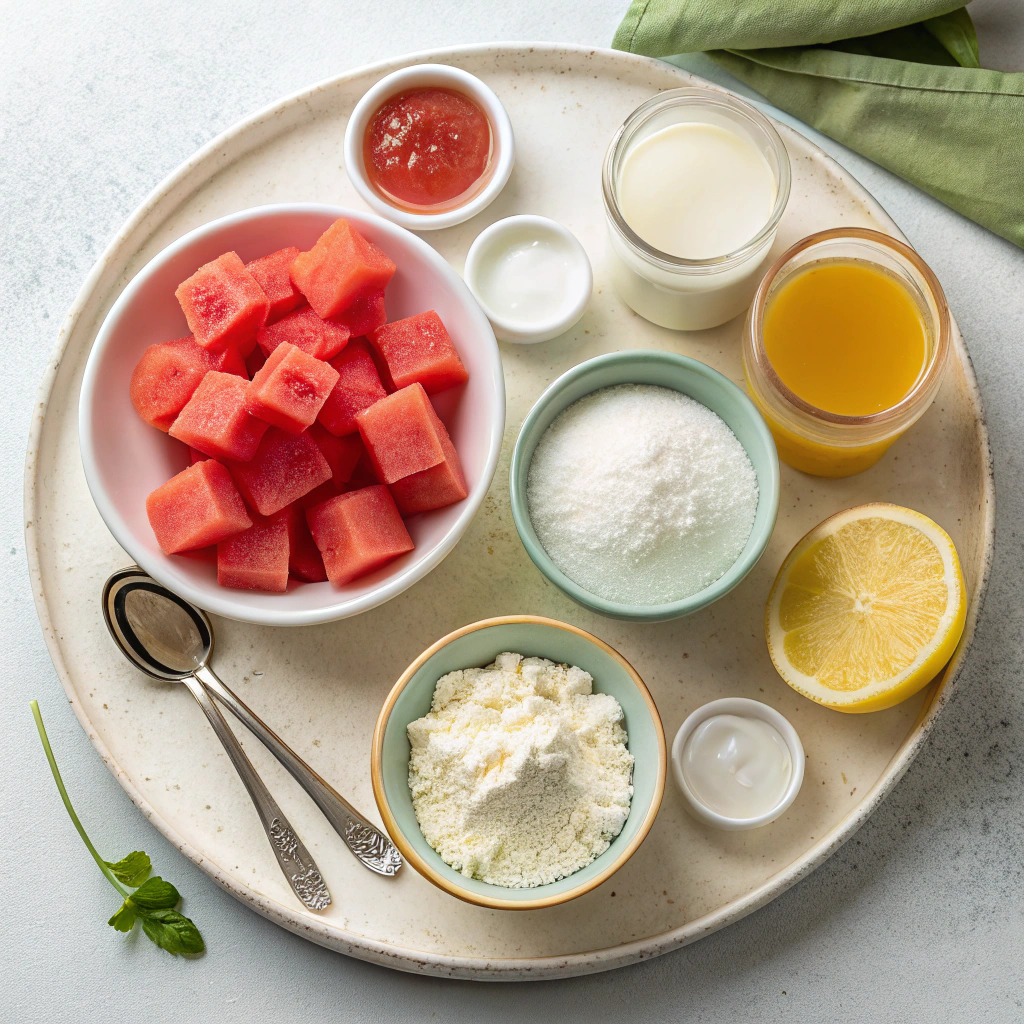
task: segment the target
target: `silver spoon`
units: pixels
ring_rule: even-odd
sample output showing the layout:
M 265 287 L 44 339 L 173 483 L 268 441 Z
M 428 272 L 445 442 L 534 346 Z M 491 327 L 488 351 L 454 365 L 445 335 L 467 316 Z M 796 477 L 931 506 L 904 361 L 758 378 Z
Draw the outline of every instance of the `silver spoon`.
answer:
M 231 733 L 210 695 L 215 696 L 268 748 L 310 796 L 357 859 L 372 872 L 391 877 L 402 867 L 402 858 L 390 839 L 363 817 L 235 695 L 208 667 L 214 643 L 212 626 L 205 613 L 164 588 L 137 566 L 115 572 L 104 586 L 102 606 L 106 624 L 119 648 L 138 668 L 155 678 L 185 682 L 214 726 L 254 800 L 281 866 L 302 902 L 312 906 L 296 886 L 290 862 L 300 853 L 304 859 L 300 868 L 316 868 Z M 283 842 L 274 836 L 274 819 L 288 834 Z M 330 898 L 320 879 L 319 884 L 328 905 Z

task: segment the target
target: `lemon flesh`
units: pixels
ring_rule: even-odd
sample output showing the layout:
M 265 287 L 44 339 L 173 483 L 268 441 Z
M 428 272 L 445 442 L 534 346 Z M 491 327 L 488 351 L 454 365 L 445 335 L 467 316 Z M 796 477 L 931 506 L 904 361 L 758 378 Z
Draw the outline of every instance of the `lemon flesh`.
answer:
M 952 655 L 963 632 L 966 614 L 965 586 L 957 553 L 949 536 L 927 516 L 895 505 L 877 503 L 846 510 L 824 521 L 797 544 L 783 563 L 772 589 L 766 611 L 766 633 L 770 657 L 781 676 L 794 689 L 821 704 L 846 712 L 867 712 L 890 707 L 911 696 L 936 676 Z

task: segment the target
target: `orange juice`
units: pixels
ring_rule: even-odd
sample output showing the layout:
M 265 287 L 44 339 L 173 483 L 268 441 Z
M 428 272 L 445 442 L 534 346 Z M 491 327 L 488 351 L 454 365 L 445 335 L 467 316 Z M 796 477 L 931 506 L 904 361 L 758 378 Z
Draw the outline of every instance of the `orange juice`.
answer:
M 920 308 L 908 289 L 894 276 L 865 260 L 841 259 L 812 263 L 791 275 L 769 300 L 764 314 L 763 335 L 765 354 L 779 378 L 796 396 L 816 408 L 843 416 L 869 416 L 894 407 L 910 392 L 926 368 L 929 351 L 928 333 Z

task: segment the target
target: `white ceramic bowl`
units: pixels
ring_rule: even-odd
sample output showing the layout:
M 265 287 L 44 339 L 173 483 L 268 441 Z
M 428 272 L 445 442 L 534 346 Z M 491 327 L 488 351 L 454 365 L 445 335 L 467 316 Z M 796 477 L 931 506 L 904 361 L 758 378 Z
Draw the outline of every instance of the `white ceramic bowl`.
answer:
M 386 76 L 364 94 L 353 110 L 347 125 L 344 144 L 346 170 L 350 180 L 363 200 L 377 213 L 410 230 L 422 231 L 445 229 L 464 222 L 484 209 L 502 191 L 511 173 L 515 157 L 515 145 L 512 125 L 506 110 L 494 92 L 478 78 L 458 68 L 439 64 L 421 64 L 402 69 Z M 483 109 L 491 124 L 493 146 L 490 177 L 482 189 L 465 204 L 435 213 L 418 213 L 392 205 L 371 184 L 366 174 L 363 153 L 363 141 L 368 122 L 377 109 L 390 97 L 407 90 L 426 87 L 446 88 L 466 94 Z
M 518 215 L 498 221 L 486 228 L 474 241 L 467 255 L 464 272 L 466 282 L 487 315 L 499 340 L 521 344 L 532 344 L 550 340 L 566 332 L 580 320 L 589 303 L 593 287 L 593 276 L 591 264 L 584 248 L 572 232 L 554 220 L 537 215 Z M 548 320 L 513 319 L 495 312 L 487 300 L 481 279 L 490 264 L 504 248 L 516 241 L 532 239 L 548 242 L 566 256 L 570 270 L 567 290 L 560 314 Z
M 799 735 L 787 719 L 773 708 L 758 701 L 735 697 L 712 701 L 698 708 L 683 722 L 674 739 L 671 751 L 671 765 L 674 778 L 686 801 L 688 810 L 698 820 L 721 829 L 733 831 L 753 829 L 766 825 L 779 818 L 794 802 L 802 786 L 805 767 L 805 754 Z M 682 771 L 682 756 L 687 739 L 698 726 L 710 718 L 725 714 L 758 718 L 772 726 L 780 733 L 789 748 L 792 764 L 792 776 L 783 797 L 776 806 L 764 814 L 749 818 L 735 818 L 723 815 L 711 809 L 696 796 L 687 784 Z
M 96 338 L 84 373 L 79 412 L 80 445 L 86 477 L 97 508 L 117 541 L 141 567 L 174 592 L 210 612 L 245 621 L 271 625 L 299 625 L 336 620 L 368 610 L 398 595 L 439 565 L 465 532 L 489 487 L 499 455 L 505 416 L 504 380 L 498 348 L 489 323 L 458 274 L 426 242 L 375 215 L 327 205 L 291 204 L 246 210 L 204 225 L 170 244 L 134 277 L 111 308 Z M 385 294 L 389 321 L 435 308 L 450 333 L 470 376 L 467 385 L 434 395 L 434 403 L 459 453 L 470 495 L 457 504 L 409 519 L 407 524 L 416 549 L 380 569 L 339 589 L 328 583 L 293 583 L 284 595 L 221 588 L 216 582 L 216 565 L 198 558 L 162 554 L 145 515 L 145 496 L 189 464 L 185 446 L 140 420 L 129 398 L 129 382 L 133 368 L 148 345 L 189 334 L 174 292 L 177 285 L 203 264 L 232 249 L 246 262 L 292 244 L 304 250 L 338 217 L 345 217 L 395 261 L 398 269 Z

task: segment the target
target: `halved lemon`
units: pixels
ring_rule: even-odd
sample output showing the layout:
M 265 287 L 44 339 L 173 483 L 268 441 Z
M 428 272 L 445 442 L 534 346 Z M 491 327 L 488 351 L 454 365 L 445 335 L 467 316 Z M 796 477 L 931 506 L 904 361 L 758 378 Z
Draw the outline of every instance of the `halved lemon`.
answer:
M 959 559 L 952 540 L 936 523 L 921 513 L 889 503 L 874 503 L 848 509 L 825 520 L 798 542 L 785 560 L 773 584 L 766 610 L 766 634 L 770 657 L 779 673 L 791 687 L 814 701 L 843 712 L 859 713 L 889 708 L 911 696 L 938 675 L 953 654 L 966 622 L 966 592 Z

